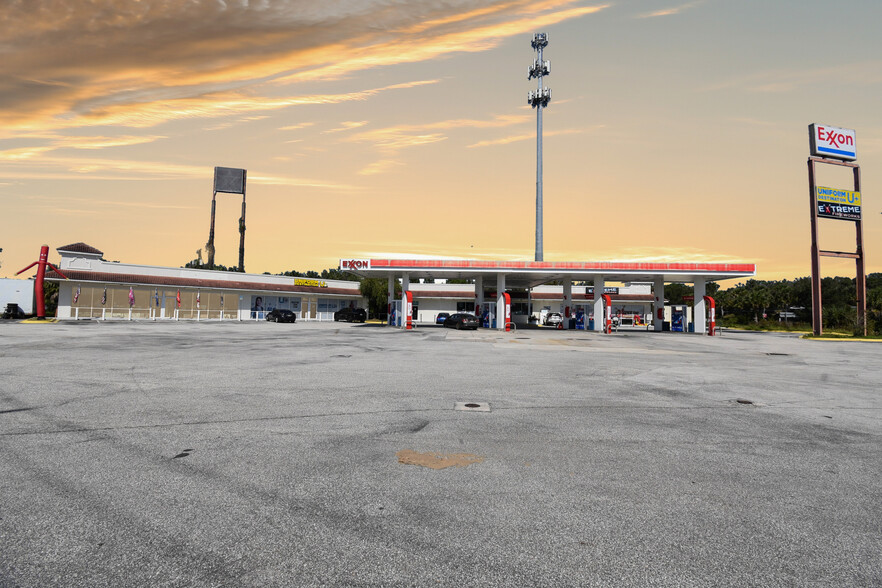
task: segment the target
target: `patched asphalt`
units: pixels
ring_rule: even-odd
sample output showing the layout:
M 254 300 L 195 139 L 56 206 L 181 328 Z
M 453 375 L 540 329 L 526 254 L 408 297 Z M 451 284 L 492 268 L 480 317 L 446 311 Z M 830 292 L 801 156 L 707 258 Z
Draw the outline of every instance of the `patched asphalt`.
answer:
M 548 329 L 463 332 L 424 326 L 411 333 L 377 325 L 87 321 L 40 325 L 0 322 L 0 587 L 109 586 L 882 586 L 882 344 L 801 340 L 794 335 L 727 332 L 721 337 L 630 331 L 609 335 Z M 450 462 L 451 468 L 423 467 L 414 455 Z

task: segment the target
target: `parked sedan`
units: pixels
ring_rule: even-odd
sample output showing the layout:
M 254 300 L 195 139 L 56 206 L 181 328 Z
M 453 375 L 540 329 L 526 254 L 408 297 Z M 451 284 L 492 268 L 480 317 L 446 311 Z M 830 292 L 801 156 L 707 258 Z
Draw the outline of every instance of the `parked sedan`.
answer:
M 444 327 L 455 328 L 459 330 L 464 329 L 477 329 L 479 325 L 479 320 L 475 315 L 468 313 L 457 313 L 451 315 L 444 320 Z
M 560 313 L 556 312 L 551 312 L 546 315 L 544 322 L 544 325 L 551 326 L 556 326 L 562 322 L 562 317 Z
M 445 323 L 445 322 L 448 318 L 450 315 L 450 313 L 444 312 L 439 312 L 436 318 L 436 324 L 440 325 Z
M 334 321 L 357 322 L 365 322 L 367 318 L 367 313 L 365 309 L 361 308 L 344 308 L 334 312 Z
M 266 320 L 273 322 L 288 322 L 292 323 L 296 322 L 296 314 L 292 311 L 288 309 L 274 309 L 266 314 Z

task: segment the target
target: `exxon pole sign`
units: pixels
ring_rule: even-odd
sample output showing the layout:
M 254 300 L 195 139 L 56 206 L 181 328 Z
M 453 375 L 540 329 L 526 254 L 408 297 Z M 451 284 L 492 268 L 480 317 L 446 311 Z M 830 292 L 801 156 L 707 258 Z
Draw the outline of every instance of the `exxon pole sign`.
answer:
M 814 123 L 809 126 L 811 156 L 816 156 L 850 160 L 856 160 L 855 130 Z

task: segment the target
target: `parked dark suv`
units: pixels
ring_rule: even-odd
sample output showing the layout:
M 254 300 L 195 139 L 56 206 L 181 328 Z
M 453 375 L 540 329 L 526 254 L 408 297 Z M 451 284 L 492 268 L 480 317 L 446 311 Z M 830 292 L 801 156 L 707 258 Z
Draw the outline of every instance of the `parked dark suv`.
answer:
M 365 322 L 367 318 L 366 310 L 362 308 L 343 308 L 334 313 L 334 321 L 357 322 Z
M 296 314 L 292 311 L 288 309 L 274 309 L 266 314 L 265 320 L 273 322 L 288 322 L 292 323 L 296 322 Z

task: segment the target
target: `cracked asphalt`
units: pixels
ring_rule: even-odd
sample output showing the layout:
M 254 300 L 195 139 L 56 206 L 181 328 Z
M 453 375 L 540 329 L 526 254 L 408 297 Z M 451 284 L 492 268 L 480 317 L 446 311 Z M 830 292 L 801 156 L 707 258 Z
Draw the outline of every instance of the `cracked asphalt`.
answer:
M 0 323 L 0 587 L 133 586 L 882 586 L 882 343 L 804 341 L 792 335 L 727 332 L 721 337 L 630 331 L 609 335 L 538 328 L 504 334 L 493 331 L 460 332 L 427 326 L 410 333 L 375 325 L 86 321 L 49 324 Z M 472 464 L 438 470 L 398 462 L 395 454 L 403 450 L 479 456 Z M 490 403 L 490 412 L 453 410 L 463 403 Z

